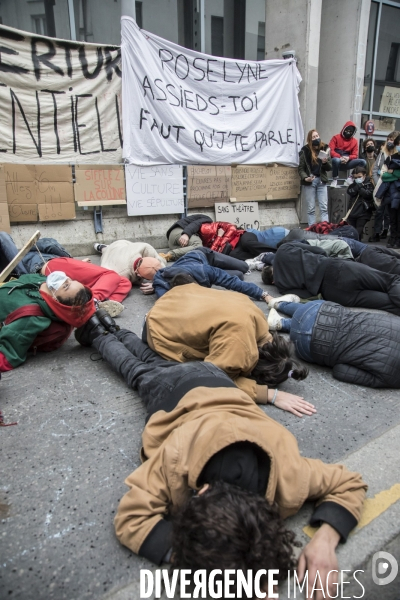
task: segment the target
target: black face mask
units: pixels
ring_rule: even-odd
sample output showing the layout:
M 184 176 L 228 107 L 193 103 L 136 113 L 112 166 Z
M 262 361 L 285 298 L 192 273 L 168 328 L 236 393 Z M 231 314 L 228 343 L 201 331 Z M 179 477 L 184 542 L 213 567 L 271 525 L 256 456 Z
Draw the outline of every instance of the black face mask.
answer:
M 370 153 L 374 152 L 374 146 L 369 146 L 366 148 L 366 152 L 368 153 Z
M 343 133 L 343 137 L 348 140 L 349 138 L 350 140 L 354 133 L 355 132 L 351 129 L 345 129 Z
M 319 138 L 315 138 L 317 139 L 312 140 L 312 146 L 319 146 L 321 142 L 321 139 Z
M 393 141 L 387 141 L 387 144 L 386 145 L 389 150 L 390 150 L 394 149 L 394 145 L 395 146 Z

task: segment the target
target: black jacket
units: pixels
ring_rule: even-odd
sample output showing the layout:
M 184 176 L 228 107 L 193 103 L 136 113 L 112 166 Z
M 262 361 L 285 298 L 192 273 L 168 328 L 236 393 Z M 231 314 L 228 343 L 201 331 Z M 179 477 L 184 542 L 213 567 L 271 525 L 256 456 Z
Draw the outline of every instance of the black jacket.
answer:
M 367 176 L 362 184 L 353 183 L 347 188 L 347 193 L 350 197 L 349 208 L 352 207 L 350 215 L 351 218 L 366 218 L 370 219 L 372 213 L 375 207 L 373 197 L 374 186 L 370 178 Z
M 187 234 L 189 238 L 200 230 L 201 225 L 205 223 L 210 223 L 214 221 L 211 218 L 205 215 L 201 214 L 194 214 L 182 218 L 174 223 L 169 229 L 166 234 L 167 240 L 171 232 L 174 228 L 181 227 L 183 231 L 182 230 L 182 234 Z
M 339 260 L 337 259 L 330 259 L 322 248 L 305 245 L 298 241 L 293 241 L 286 243 L 279 247 L 276 253 L 273 265 L 273 273 L 274 283 L 281 294 L 290 293 L 296 294 L 302 298 L 309 298 L 318 295 L 324 278 L 325 272 L 331 260 Z
M 400 321 L 399 317 L 384 313 L 376 314 L 365 312 L 356 312 L 331 302 L 326 302 L 321 305 L 313 330 L 311 344 L 311 352 L 313 359 L 316 364 L 333 367 L 333 375 L 336 379 L 350 383 L 376 388 L 400 388 Z
M 298 172 L 301 179 L 301 185 L 309 186 L 313 183 L 304 180 L 312 175 L 312 162 L 311 151 L 308 145 L 304 145 L 299 154 L 299 163 Z M 327 173 L 332 170 L 332 163 L 330 154 L 326 163 L 322 163 L 321 159 L 317 159 L 320 166 L 320 174 L 321 182 L 326 183 L 328 182 L 328 177 Z M 328 152 L 330 148 L 326 145 L 321 146 L 321 150 Z

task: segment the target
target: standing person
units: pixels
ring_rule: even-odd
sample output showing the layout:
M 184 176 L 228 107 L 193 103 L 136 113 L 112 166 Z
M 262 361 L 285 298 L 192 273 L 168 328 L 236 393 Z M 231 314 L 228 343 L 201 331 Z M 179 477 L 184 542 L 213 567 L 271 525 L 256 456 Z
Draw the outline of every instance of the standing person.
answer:
M 390 237 L 387 244 L 387 248 L 391 248 L 400 249 L 400 135 L 393 141 L 396 145 L 396 152 L 390 156 L 385 160 L 386 172 L 382 173 L 381 178 L 383 182 L 376 193 L 376 198 L 381 200 L 382 204 L 389 206 L 390 228 Z
M 366 166 L 366 160 L 358 158 L 358 143 L 354 136 L 357 130 L 356 126 L 352 121 L 348 121 L 342 129 L 341 133 L 334 135 L 329 143 L 332 159 L 332 173 L 333 179 L 331 183 L 331 187 L 337 187 L 338 174 L 340 169 L 350 170 L 358 166 Z M 350 176 L 346 181 L 347 186 L 352 183 L 352 179 Z
M 372 170 L 375 164 L 377 156 L 377 152 L 376 152 L 374 140 L 372 138 L 368 138 L 363 141 L 363 150 L 360 154 L 360 158 L 366 160 L 366 165 L 367 175 L 372 178 Z
M 382 172 L 386 170 L 385 161 L 387 158 L 396 152 L 395 139 L 400 135 L 400 131 L 393 131 L 388 134 L 386 142 L 382 146 L 372 170 L 372 176 L 375 186 L 377 185 L 380 179 Z M 374 233 L 369 240 L 371 242 L 379 242 L 379 241 L 387 238 L 389 226 L 389 213 L 388 206 L 381 204 L 377 209 L 375 215 Z
M 365 167 L 356 167 L 353 171 L 353 183 L 347 188 L 347 194 L 350 196 L 349 209 L 351 209 L 346 221 L 357 230 L 359 237 L 359 241 L 362 241 L 364 227 L 371 218 L 374 208 L 373 192 L 374 188 L 372 181 L 368 175 Z
M 328 212 L 328 198 L 327 187 L 328 177 L 327 172 L 332 170 L 332 163 L 330 159 L 328 146 L 322 142 L 317 130 L 313 129 L 307 133 L 307 142 L 300 151 L 300 155 L 298 171 L 301 179 L 301 185 L 304 186 L 304 192 L 307 204 L 308 227 L 312 225 L 316 222 L 315 213 L 316 202 L 318 202 L 320 213 L 321 221 L 329 221 Z M 321 158 L 319 157 L 321 151 L 323 153 Z

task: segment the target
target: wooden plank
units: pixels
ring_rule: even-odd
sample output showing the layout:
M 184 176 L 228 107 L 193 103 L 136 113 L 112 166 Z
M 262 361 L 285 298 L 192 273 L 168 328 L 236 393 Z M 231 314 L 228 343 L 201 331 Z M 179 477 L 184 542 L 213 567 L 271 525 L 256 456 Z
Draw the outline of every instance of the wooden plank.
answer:
M 36 231 L 35 233 L 23 247 L 14 258 L 8 265 L 0 274 L 0 283 L 4 282 L 4 281 L 12 272 L 14 268 L 30 250 L 32 247 L 40 237 L 41 235 L 40 231 Z
M 96 200 L 96 201 L 77 201 L 78 207 L 92 206 L 94 207 L 101 206 L 125 205 L 127 204 L 126 200 L 117 200 L 105 201 L 100 201 Z

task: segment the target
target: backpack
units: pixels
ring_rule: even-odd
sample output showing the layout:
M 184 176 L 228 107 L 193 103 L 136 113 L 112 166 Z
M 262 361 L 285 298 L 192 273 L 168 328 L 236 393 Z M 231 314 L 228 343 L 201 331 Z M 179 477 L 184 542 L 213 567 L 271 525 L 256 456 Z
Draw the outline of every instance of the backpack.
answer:
M 57 349 L 63 345 L 72 333 L 73 328 L 74 327 L 64 322 L 52 321 L 49 327 L 37 335 L 30 348 L 35 354 L 37 351 L 44 352 L 49 352 Z M 23 306 L 15 310 L 7 316 L 3 325 L 7 325 L 20 318 L 31 316 L 45 316 L 41 309 L 38 305 L 33 304 Z

